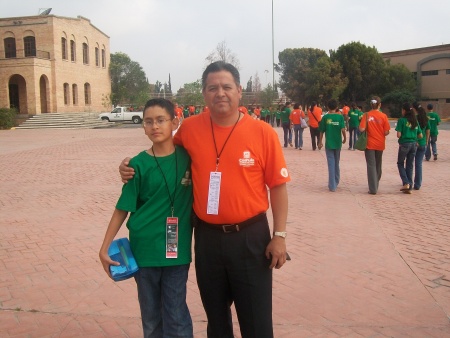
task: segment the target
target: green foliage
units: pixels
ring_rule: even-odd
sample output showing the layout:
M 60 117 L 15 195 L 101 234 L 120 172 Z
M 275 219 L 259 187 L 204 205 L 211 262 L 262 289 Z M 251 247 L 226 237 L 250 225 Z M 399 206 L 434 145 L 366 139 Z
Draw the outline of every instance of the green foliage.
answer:
M 387 105 L 389 109 L 390 113 L 390 117 L 398 118 L 401 117 L 401 108 L 403 103 L 407 102 L 412 103 L 418 99 L 414 94 L 409 91 L 405 90 L 396 90 L 398 91 L 393 91 L 389 93 L 382 97 L 383 104 Z
M 111 60 L 109 69 L 110 71 L 112 86 L 111 101 L 114 105 L 121 104 L 127 104 L 144 105 L 149 97 L 149 85 L 147 81 L 146 75 L 139 63 L 131 60 L 127 54 L 120 52 L 111 54 Z
M 17 110 L 15 109 L 4 108 L 0 108 L 0 129 L 11 129 L 15 124 L 15 117 L 17 114 Z
M 183 88 L 180 88 L 177 93 L 177 97 L 176 101 L 180 104 L 185 105 L 203 105 L 204 101 L 202 93 L 202 89 L 201 80 L 196 81 L 191 83 L 184 84 Z
M 278 97 L 278 93 L 272 88 L 272 84 L 269 83 L 265 89 L 260 93 L 260 102 L 263 107 L 268 107 L 272 106 L 272 104 Z
M 382 80 L 380 76 L 384 71 L 386 63 L 375 47 L 368 47 L 359 42 L 353 42 L 340 46 L 336 51 L 330 50 L 330 56 L 332 61 L 339 61 L 345 75 L 348 79 L 348 84 L 343 93 L 343 100 L 360 101 L 364 101 L 371 93 L 380 94 L 379 91 Z
M 402 64 L 390 65 L 390 62 L 387 62 L 383 72 L 380 76 L 381 80 L 379 86 L 378 92 L 384 94 L 391 92 L 399 91 L 416 92 L 417 88 L 417 83 L 412 73 Z
M 342 69 L 339 63 L 330 59 L 323 50 L 308 48 L 302 48 L 298 49 L 287 49 L 279 53 L 279 63 L 276 67 L 276 70 L 281 73 L 280 80 L 280 87 L 290 99 L 303 104 L 321 98 L 327 99 L 332 98 L 336 98 L 342 93 L 346 86 L 348 81 L 343 74 Z

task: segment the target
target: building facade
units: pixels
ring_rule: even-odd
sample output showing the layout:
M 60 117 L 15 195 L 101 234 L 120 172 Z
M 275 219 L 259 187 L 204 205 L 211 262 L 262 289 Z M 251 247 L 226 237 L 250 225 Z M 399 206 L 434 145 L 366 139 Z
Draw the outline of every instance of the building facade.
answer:
M 431 103 L 435 106 L 435 110 L 443 117 L 450 117 L 450 44 L 441 45 L 393 52 L 382 53 L 383 58 L 390 61 L 391 64 L 403 64 L 415 75 L 418 82 L 418 96 L 424 98 L 423 103 Z
M 60 113 L 71 112 L 96 112 L 110 110 L 109 99 L 111 91 L 111 84 L 109 72 L 110 52 L 110 43 L 107 35 L 91 24 L 90 20 L 80 16 L 72 18 L 49 15 L 6 18 L 0 18 L 0 107 L 5 108 L 14 107 L 22 114 L 32 115 L 56 112 Z

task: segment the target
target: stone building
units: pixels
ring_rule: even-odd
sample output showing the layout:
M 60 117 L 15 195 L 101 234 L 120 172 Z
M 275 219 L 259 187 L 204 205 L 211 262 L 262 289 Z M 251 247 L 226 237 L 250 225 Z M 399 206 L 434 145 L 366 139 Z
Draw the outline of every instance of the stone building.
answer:
M 445 44 L 441 45 L 400 51 L 389 52 L 381 54 L 385 60 L 390 60 L 391 64 L 404 64 L 410 71 L 414 73 L 419 84 L 418 91 L 418 95 L 424 98 L 423 103 L 431 103 L 435 106 L 435 110 L 443 117 L 450 117 L 450 44 Z
M 109 72 L 110 52 L 110 43 L 107 35 L 91 24 L 90 20 L 83 17 L 71 18 L 52 15 L 40 15 L 36 16 L 5 18 L 0 18 L 0 108 L 16 107 L 20 114 L 32 115 L 56 112 L 60 113 L 71 112 L 97 112 L 109 109 L 108 101 L 111 91 L 111 84 Z

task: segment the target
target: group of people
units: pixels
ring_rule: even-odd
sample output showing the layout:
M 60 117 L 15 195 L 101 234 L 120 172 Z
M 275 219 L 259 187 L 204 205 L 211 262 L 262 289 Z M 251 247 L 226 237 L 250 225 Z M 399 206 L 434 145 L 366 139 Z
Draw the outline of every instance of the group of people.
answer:
M 108 248 L 128 215 L 127 224 L 132 252 L 135 256 L 139 269 L 135 276 L 145 337 L 193 337 L 193 327 L 186 300 L 186 285 L 191 258 L 192 230 L 195 238 L 195 267 L 198 286 L 208 322 L 207 327 L 208 337 L 234 337 L 231 308 L 234 302 L 242 337 L 273 338 L 272 311 L 272 270 L 281 268 L 288 258 L 286 250 L 286 227 L 288 208 L 288 197 L 286 185 L 290 178 L 278 136 L 270 124 L 256 120 L 238 110 L 242 94 L 239 71 L 230 64 L 219 61 L 209 65 L 202 75 L 202 93 L 209 111 L 185 119 L 180 127 L 173 103 L 164 99 L 151 99 L 145 106 L 143 118 L 144 132 L 152 142 L 152 146 L 131 159 L 127 158 L 120 165 L 121 178 L 125 183 L 106 232 L 99 256 L 105 272 L 110 276 L 110 265 L 119 265 L 108 256 Z M 266 213 L 270 203 L 273 219 L 271 233 Z
M 316 142 L 319 149 L 323 148 L 323 135 L 326 139 L 325 146 L 328 169 L 328 187 L 330 191 L 335 192 L 340 180 L 340 153 L 342 145 L 346 143 L 347 135 L 346 131 L 349 130 L 349 150 L 353 150 L 360 133 L 367 132 L 367 144 L 364 152 L 366 161 L 368 185 L 369 189 L 368 193 L 373 195 L 377 194 L 382 173 L 382 156 L 386 145 L 385 140 L 390 131 L 390 125 L 386 114 L 381 111 L 381 99 L 375 95 L 370 101 L 370 111 L 362 113 L 362 108 L 352 104 L 351 108 L 344 113 L 346 105 L 339 110 L 336 100 L 330 100 L 327 105 L 328 111 L 323 117 L 320 110 L 314 101 L 311 107 L 309 120 L 313 151 L 316 149 Z M 419 190 L 422 184 L 422 163 L 424 158 L 429 161 L 432 153 L 434 160 L 437 160 L 437 148 L 436 144 L 438 132 L 438 126 L 441 120 L 438 114 L 434 112 L 432 103 L 427 105 L 428 113 L 417 103 L 412 104 L 404 103 L 402 107 L 402 116 L 398 121 L 395 129 L 397 133 L 399 147 L 397 165 L 402 184 L 401 191 L 410 195 L 413 189 Z
M 402 184 L 401 191 L 407 194 L 412 194 L 412 189 L 419 190 L 422 184 L 422 165 L 424 158 L 429 162 L 432 152 L 434 160 L 437 160 L 438 153 L 436 144 L 438 132 L 438 126 L 441 120 L 438 114 L 433 111 L 433 104 L 427 104 L 428 114 L 420 104 L 416 103 L 412 105 L 408 103 L 404 103 L 402 107 L 402 117 L 398 120 L 396 128 L 399 146 L 397 164 Z

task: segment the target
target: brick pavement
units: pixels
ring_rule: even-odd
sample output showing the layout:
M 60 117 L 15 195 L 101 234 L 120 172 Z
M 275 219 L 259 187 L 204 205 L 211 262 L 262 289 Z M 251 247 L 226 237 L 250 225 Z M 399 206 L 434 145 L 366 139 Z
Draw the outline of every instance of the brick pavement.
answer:
M 325 151 L 311 151 L 309 132 L 304 133 L 304 151 L 288 148 L 284 150 L 293 181 L 288 186 L 290 202 L 287 244 L 292 260 L 274 274 L 274 327 L 276 337 L 450 337 L 450 213 L 448 208 L 450 185 L 448 180 L 450 131 L 441 131 L 438 142 L 439 161 L 424 162 L 424 181 L 422 189 L 408 196 L 399 192 L 401 184 L 396 167 L 396 139 L 392 129 L 383 159 L 383 175 L 378 196 L 367 195 L 364 153 L 348 151 L 345 146 L 341 156 L 341 183 L 335 194 L 328 191 Z M 121 186 L 116 168 L 123 157 L 135 154 L 149 145 L 140 128 L 104 130 L 0 130 L 0 337 L 141 337 L 141 327 L 135 286 L 132 280 L 116 283 L 109 280 L 101 269 L 97 253 Z M 192 264 L 188 285 L 188 300 L 194 323 L 195 337 L 206 337 L 206 319 L 199 296 Z M 240 337 L 235 316 L 235 336 Z

